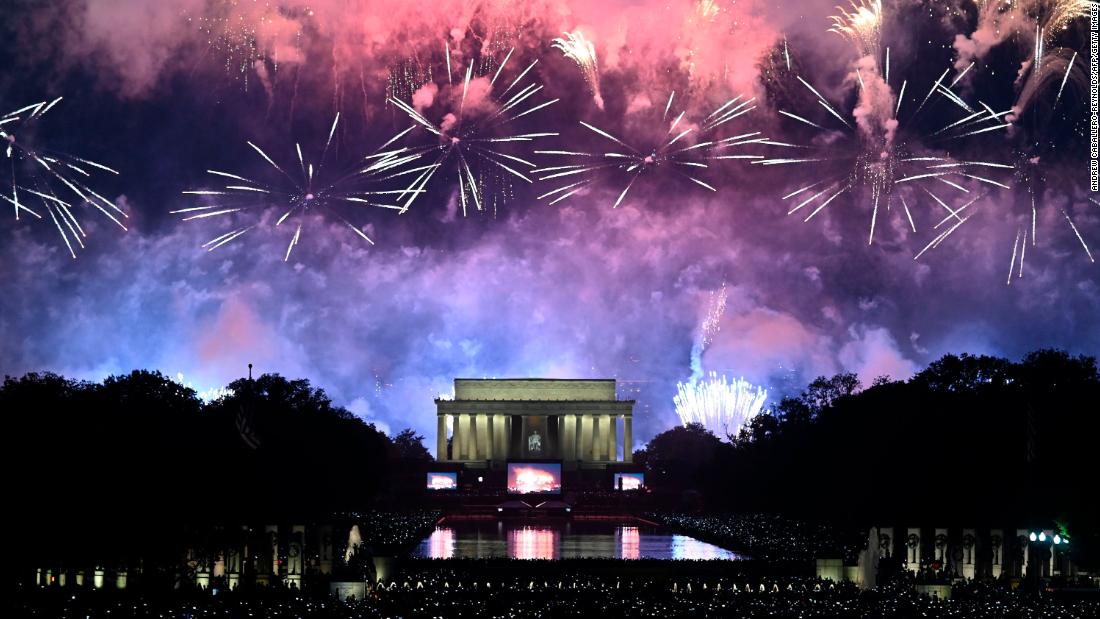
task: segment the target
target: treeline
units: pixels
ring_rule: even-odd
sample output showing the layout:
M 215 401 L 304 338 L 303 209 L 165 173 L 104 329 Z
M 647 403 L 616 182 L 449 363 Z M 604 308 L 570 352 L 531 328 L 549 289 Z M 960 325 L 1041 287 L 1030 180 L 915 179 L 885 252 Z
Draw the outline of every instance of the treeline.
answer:
M 1100 526 L 1096 495 L 1100 428 L 1100 377 L 1094 357 L 1074 357 L 1060 351 L 1044 350 L 1029 354 L 1018 362 L 989 356 L 947 355 L 906 381 L 877 380 L 865 389 L 854 374 L 815 379 L 799 396 L 784 399 L 725 442 L 700 427 L 676 428 L 655 437 L 637 458 L 646 464 L 648 483 L 658 491 L 685 492 L 706 510 L 783 513 L 815 520 L 832 520 L 894 526 L 1038 526 L 1057 522 L 1080 534 L 1096 535 Z
M 156 372 L 136 371 L 95 383 L 70 380 L 53 374 L 29 374 L 21 378 L 7 378 L 0 389 L 0 408 L 5 426 L 6 501 L 16 522 L 14 543 L 40 558 L 47 554 L 100 556 L 135 550 L 117 546 L 159 544 L 175 547 L 172 541 L 188 531 L 224 524 L 306 521 L 342 510 L 364 509 L 383 499 L 391 481 L 391 471 L 406 468 L 401 461 L 430 458 L 419 437 L 409 429 L 392 438 L 332 402 L 306 380 L 288 380 L 275 374 L 229 384 L 232 394 L 206 404 L 193 391 Z

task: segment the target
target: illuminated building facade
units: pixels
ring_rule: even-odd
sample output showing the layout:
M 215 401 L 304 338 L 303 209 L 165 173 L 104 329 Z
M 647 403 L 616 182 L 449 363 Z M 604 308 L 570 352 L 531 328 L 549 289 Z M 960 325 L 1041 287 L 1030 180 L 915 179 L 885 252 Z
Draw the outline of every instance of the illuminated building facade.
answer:
M 436 399 L 438 427 L 436 458 L 438 462 L 462 462 L 468 467 L 502 468 L 508 460 L 533 459 L 560 460 L 566 470 L 605 468 L 611 463 L 632 462 L 632 423 L 634 400 L 617 400 L 615 380 L 528 379 L 454 379 L 454 399 Z

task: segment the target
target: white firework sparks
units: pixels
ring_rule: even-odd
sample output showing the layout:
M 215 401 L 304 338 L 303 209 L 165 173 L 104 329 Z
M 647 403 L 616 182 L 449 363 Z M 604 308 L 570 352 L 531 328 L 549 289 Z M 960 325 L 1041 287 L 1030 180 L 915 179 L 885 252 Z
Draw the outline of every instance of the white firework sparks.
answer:
M 432 143 L 410 148 L 412 153 L 435 158 L 431 163 L 406 171 L 416 176 L 398 198 L 401 213 L 405 213 L 419 196 L 424 193 L 434 175 L 441 169 L 453 171 L 463 216 L 466 216 L 471 205 L 479 212 L 487 207 L 486 190 L 490 170 L 503 172 L 507 178 L 517 178 L 527 183 L 533 182 L 529 174 L 537 166 L 531 161 L 505 150 L 507 144 L 528 144 L 537 139 L 559 135 L 553 132 L 512 133 L 509 129 L 511 123 L 553 105 L 558 99 L 535 103 L 535 97 L 543 88 L 542 84 L 524 82 L 539 60 L 533 61 L 505 86 L 500 78 L 515 50 L 511 48 L 494 72 L 474 76 L 474 62 L 468 63 L 464 78 L 456 85 L 452 71 L 450 47 L 446 46 L 447 82 L 443 87 L 447 91 L 433 97 L 433 101 L 445 100 L 453 103 L 437 122 L 428 119 L 429 109 L 421 109 L 403 100 L 391 98 L 390 102 L 407 115 L 420 128 L 429 134 Z M 468 96 L 475 81 L 485 88 L 488 104 L 468 105 Z M 487 68 L 491 63 L 482 62 Z
M 420 155 L 403 148 L 390 148 L 394 143 L 411 131 L 411 127 L 399 133 L 365 158 L 364 162 L 350 173 L 331 178 L 326 173 L 326 161 L 341 117 L 337 113 L 330 128 L 320 157 L 315 161 L 305 159 L 300 142 L 295 144 L 297 166 L 282 167 L 259 146 L 249 140 L 248 145 L 267 164 L 272 180 L 260 180 L 225 171 L 211 169 L 206 171 L 224 184 L 221 188 L 188 190 L 182 194 L 209 198 L 213 203 L 171 211 L 182 216 L 183 221 L 236 216 L 244 210 L 278 207 L 282 212 L 274 225 L 291 224 L 294 230 L 283 260 L 288 261 L 293 250 L 300 240 L 306 216 L 322 210 L 334 217 L 370 245 L 375 243 L 364 231 L 338 212 L 338 207 L 374 207 L 401 210 L 392 198 L 408 193 L 403 189 L 369 189 L 374 183 L 398 177 L 408 173 L 399 171 L 402 166 L 416 160 Z M 252 224 L 235 228 L 204 243 L 202 248 L 212 251 L 240 238 L 257 224 Z
M 553 205 L 577 193 L 603 175 L 622 176 L 625 183 L 612 207 L 616 208 L 622 204 L 635 183 L 641 176 L 661 170 L 669 170 L 710 191 L 717 191 L 716 187 L 700 178 L 699 173 L 709 168 L 711 162 L 737 159 L 760 160 L 762 155 L 735 152 L 741 147 L 768 143 L 758 130 L 723 138 L 714 137 L 720 127 L 756 109 L 755 98 L 736 97 L 727 101 L 712 112 L 696 126 L 683 127 L 684 111 L 669 122 L 669 115 L 676 95 L 672 92 L 664 108 L 661 123 L 669 126 L 659 138 L 644 145 L 629 143 L 594 125 L 581 121 L 580 125 L 613 144 L 613 150 L 603 152 L 574 150 L 538 150 L 536 154 L 568 158 L 568 163 L 538 168 L 539 180 L 564 183 L 538 196 Z
M 727 302 L 727 287 L 724 280 L 719 291 L 711 291 L 707 312 L 701 325 L 701 347 L 704 351 L 709 346 L 720 331 L 721 321 L 725 311 Z
M 563 37 L 553 39 L 552 47 L 561 51 L 566 58 L 574 62 L 581 71 L 592 93 L 594 101 L 599 108 L 603 110 L 603 100 L 600 89 L 600 76 L 595 48 L 593 44 L 584 37 L 583 33 L 579 31 L 572 33 L 563 33 Z
M 872 55 L 877 57 L 881 42 L 882 14 L 882 0 L 850 0 L 850 10 L 837 6 L 838 14 L 830 17 L 833 25 L 829 30 L 847 38 L 855 44 L 862 55 Z
M 767 399 L 767 391 L 742 379 L 729 380 L 724 376 L 711 371 L 704 379 L 678 383 L 674 402 L 677 414 L 684 425 L 698 423 L 719 437 L 732 439 L 737 436 L 741 429 L 762 411 Z
M 863 58 L 855 67 L 853 74 L 860 90 L 859 104 L 853 112 L 845 114 L 800 75 L 794 78 L 812 95 L 820 108 L 799 114 L 780 109 L 779 114 L 811 129 L 817 135 L 806 144 L 767 141 L 768 145 L 794 151 L 791 156 L 768 158 L 753 162 L 764 166 L 793 165 L 829 169 L 828 173 L 813 177 L 810 182 L 782 196 L 792 203 L 787 215 L 808 211 L 803 221 L 810 221 L 838 198 L 846 193 L 867 194 L 870 217 L 868 244 L 873 243 L 880 211 L 893 209 L 896 186 L 911 182 L 930 197 L 935 208 L 946 211 L 949 221 L 963 221 L 961 211 L 975 202 L 972 190 L 962 183 L 969 181 L 1008 189 L 984 171 L 1012 169 L 1011 165 L 985 161 L 959 161 L 931 149 L 965 137 L 1006 129 L 1011 125 L 1004 120 L 1011 110 L 996 112 L 987 105 L 972 106 L 950 88 L 971 68 L 963 68 L 949 85 L 947 79 L 951 69 L 945 70 L 919 102 L 912 114 L 905 114 L 908 82 L 903 79 L 896 94 L 890 82 L 890 51 L 887 47 L 883 64 L 870 57 Z M 912 130 L 913 121 L 929 105 L 943 100 L 958 117 L 925 135 Z M 877 12 L 873 21 L 869 16 L 858 30 L 840 32 L 856 42 L 861 51 L 878 32 Z M 898 199 L 910 227 L 916 232 L 916 226 L 908 203 Z M 959 198 L 970 201 L 963 208 L 953 208 L 950 204 Z M 939 196 L 944 190 L 956 194 L 958 198 L 943 199 Z
M 7 169 L 0 172 L 8 182 L 7 188 L 0 198 L 13 207 L 15 219 L 19 220 L 23 214 L 44 220 L 43 212 L 52 221 L 71 256 L 75 259 L 77 249 L 83 249 L 86 234 L 77 217 L 77 208 L 89 205 L 122 229 L 127 230 L 123 222 L 128 216 L 118 205 L 88 186 L 96 173 L 120 174 L 116 170 L 97 162 L 73 155 L 38 147 L 23 138 L 34 133 L 34 126 L 63 99 L 59 97 L 50 101 L 43 101 L 0 115 L 0 143 Z

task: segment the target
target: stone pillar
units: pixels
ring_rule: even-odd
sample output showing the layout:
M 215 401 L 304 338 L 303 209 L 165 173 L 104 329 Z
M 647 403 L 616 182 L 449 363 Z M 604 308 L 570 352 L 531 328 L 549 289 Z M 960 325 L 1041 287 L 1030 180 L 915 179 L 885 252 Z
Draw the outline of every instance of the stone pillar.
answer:
M 448 459 L 447 454 L 446 416 L 441 414 L 437 416 L 437 442 L 436 461 L 444 461 Z
M 610 415 L 607 417 L 608 425 L 608 443 L 607 447 L 608 451 L 608 460 L 613 462 L 618 460 L 617 453 L 617 436 L 618 430 L 617 425 L 618 415 Z
M 461 422 L 462 448 L 460 459 L 465 460 L 476 459 L 476 438 L 474 434 L 473 416 L 469 414 L 463 414 L 459 416 Z
M 267 544 L 263 551 L 270 557 L 270 573 L 276 576 L 280 575 L 279 564 L 279 538 L 277 525 L 265 525 L 265 540 Z
M 878 534 L 879 546 L 879 558 L 889 558 L 893 556 L 894 552 L 894 531 L 892 527 L 877 527 Z
M 933 553 L 934 560 L 939 561 L 942 567 L 942 571 L 947 574 L 951 573 L 950 567 L 951 559 L 949 544 L 948 530 L 945 528 L 936 528 L 934 531 L 933 546 Z
M 579 419 L 578 427 L 580 435 L 578 460 L 592 461 L 593 425 L 593 417 L 590 415 L 581 415 Z
M 496 418 L 495 414 L 486 414 L 485 419 L 485 435 L 487 439 L 485 442 L 485 449 L 488 453 L 485 454 L 485 460 L 491 461 L 496 460 L 496 435 L 494 431 L 494 422 Z
M 977 563 L 976 559 L 977 549 L 977 538 L 975 529 L 963 529 L 963 535 L 961 541 L 962 557 L 959 571 L 963 578 L 972 580 L 976 577 L 977 571 Z
M 576 438 L 577 434 L 576 427 L 576 415 L 564 415 L 562 427 L 562 457 L 564 462 L 575 462 L 576 458 Z
M 499 461 L 506 461 L 509 457 L 509 445 L 506 421 L 507 417 L 504 415 L 492 415 L 491 420 L 493 428 L 495 444 L 494 445 L 494 460 Z
M 606 439 L 603 434 L 603 421 L 601 415 L 592 415 L 593 428 L 592 433 L 591 460 L 595 461 L 599 461 L 603 460 L 603 454 L 606 443 Z
M 480 414 L 476 416 L 477 420 L 478 440 L 478 459 L 488 460 L 492 458 L 492 446 L 491 441 L 492 439 L 491 428 L 489 424 L 489 418 L 484 414 Z
M 564 415 L 555 415 L 549 418 L 554 420 L 552 422 L 555 430 L 554 437 L 553 451 L 550 453 L 551 457 L 564 460 L 563 447 L 564 439 L 563 441 Z
M 1053 539 L 1054 531 L 1050 529 L 1047 529 L 1042 531 L 1046 539 L 1040 545 L 1048 555 L 1044 562 L 1043 569 L 1041 573 L 1041 577 L 1050 577 L 1055 575 L 1055 563 Z
M 464 459 L 464 449 L 465 449 L 463 437 L 463 415 L 456 414 L 452 416 L 452 439 L 451 452 L 452 460 L 460 460 Z
M 1028 569 L 1030 544 L 1028 536 L 1030 532 L 1026 529 L 1017 529 L 1016 533 L 1019 546 L 1022 548 L 1022 557 L 1020 561 L 1020 577 L 1026 577 L 1028 573 Z
M 519 450 L 523 457 L 531 457 L 528 448 L 528 439 L 530 431 L 529 417 L 525 415 L 521 417 L 521 428 L 519 440 Z
M 921 532 L 919 528 L 910 528 L 907 530 L 906 545 L 906 559 L 907 567 L 910 572 L 916 573 L 920 571 L 921 558 Z
M 469 419 L 469 433 L 467 443 L 467 460 L 477 460 L 481 458 L 481 446 L 479 443 L 479 429 L 478 416 L 474 414 L 467 415 Z
M 623 441 L 624 446 L 623 461 L 627 463 L 631 463 L 633 457 L 632 450 L 633 452 L 632 421 L 632 415 L 624 415 L 624 427 L 623 432 L 624 436 Z
M 513 431 L 513 419 L 512 415 L 508 415 L 505 419 L 506 442 L 507 446 L 507 458 L 518 458 L 521 451 L 517 450 L 514 442 Z
M 990 537 L 990 548 L 991 576 L 995 579 L 999 579 L 1003 573 L 1006 557 L 1006 544 L 1009 538 L 1007 531 L 1000 529 L 992 529 Z
M 319 569 L 322 574 L 331 574 L 333 569 L 334 546 L 333 539 L 333 529 L 332 525 L 321 525 L 319 532 Z
M 289 542 L 287 546 L 287 565 L 286 574 L 288 586 L 292 585 L 300 590 L 302 586 L 302 579 L 304 572 L 305 534 L 305 525 L 292 525 Z

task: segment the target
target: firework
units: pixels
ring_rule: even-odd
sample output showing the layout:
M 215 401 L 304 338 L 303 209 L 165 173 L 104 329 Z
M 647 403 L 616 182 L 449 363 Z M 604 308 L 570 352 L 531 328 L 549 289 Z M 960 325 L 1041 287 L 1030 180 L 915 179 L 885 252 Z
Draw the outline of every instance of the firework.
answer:
M 77 208 L 89 205 L 125 231 L 126 227 L 121 221 L 129 216 L 117 205 L 88 186 L 96 173 L 119 174 L 116 170 L 89 159 L 37 147 L 26 137 L 33 136 L 35 127 L 63 98 L 59 97 L 51 101 L 44 101 L 29 105 L 0 116 L 0 141 L 7 169 L 0 172 L 8 183 L 8 189 L 0 197 L 13 207 L 16 221 L 24 214 L 44 220 L 43 212 L 51 220 L 72 257 L 76 259 L 76 251 L 84 247 L 83 239 L 87 236 L 76 215 Z
M 767 391 L 742 379 L 727 380 L 726 376 L 711 372 L 704 379 L 678 383 L 674 402 L 677 414 L 684 425 L 698 423 L 719 437 L 724 437 L 732 440 L 751 419 L 760 414 L 767 400 Z
M 600 90 L 600 78 L 596 52 L 593 44 L 584 37 L 583 33 L 578 31 L 574 33 L 563 33 L 563 38 L 555 38 L 552 42 L 552 47 L 561 51 L 566 58 L 574 62 L 580 70 L 593 95 L 594 101 L 599 108 L 603 110 L 603 100 Z
M 327 173 L 326 162 L 341 117 L 337 113 L 330 128 L 321 153 L 316 161 L 305 159 L 300 142 L 295 144 L 295 166 L 281 166 L 259 146 L 249 140 L 248 145 L 265 163 L 270 180 L 253 179 L 239 174 L 214 169 L 206 171 L 225 185 L 221 188 L 188 190 L 183 194 L 211 199 L 213 203 L 171 211 L 188 221 L 236 216 L 243 211 L 276 207 L 282 212 L 274 226 L 290 225 L 294 230 L 283 259 L 287 262 L 293 250 L 300 241 L 304 223 L 309 215 L 324 210 L 372 246 L 375 241 L 339 212 L 348 207 L 374 207 L 401 210 L 392 198 L 409 192 L 401 189 L 373 189 L 376 183 L 408 174 L 400 168 L 414 161 L 420 156 L 404 148 L 392 148 L 393 144 L 408 133 L 412 128 L 402 131 L 365 158 L 364 162 L 350 173 L 332 177 Z M 257 224 L 252 224 L 235 228 L 204 243 L 202 248 L 212 251 L 242 237 Z
M 762 155 L 728 152 L 739 147 L 767 143 L 758 130 L 724 138 L 713 137 L 720 127 L 756 109 L 755 98 L 745 99 L 739 96 L 727 101 L 712 112 L 696 126 L 682 127 L 684 111 L 668 122 L 675 96 L 672 91 L 661 117 L 661 125 L 669 128 L 642 144 L 631 144 L 594 125 L 581 121 L 580 125 L 611 143 L 613 150 L 603 152 L 568 150 L 535 150 L 536 154 L 568 158 L 569 163 L 537 169 L 539 180 L 565 183 L 537 197 L 541 199 L 551 198 L 551 205 L 574 195 L 603 175 L 611 175 L 623 179 L 624 185 L 612 206 L 616 208 L 621 205 L 639 177 L 661 170 L 669 170 L 710 191 L 717 191 L 716 187 L 700 178 L 698 174 L 714 161 L 738 159 L 763 159 Z M 702 141 L 691 142 L 692 136 Z
M 881 0 L 850 0 L 851 11 L 838 6 L 839 14 L 829 17 L 833 24 L 829 31 L 842 35 L 855 44 L 861 55 L 871 55 L 878 58 L 881 43 L 882 11 L 882 5 Z
M 712 343 L 720 330 L 720 322 L 726 308 L 727 298 L 727 287 L 724 280 L 719 291 L 711 291 L 707 311 L 701 326 L 701 349 L 704 350 Z
M 506 146 L 516 143 L 526 144 L 540 138 L 557 136 L 550 132 L 513 133 L 509 128 L 514 121 L 538 112 L 555 103 L 557 99 L 537 103 L 534 98 L 543 88 L 542 84 L 524 82 L 539 61 L 533 61 L 505 86 L 501 77 L 515 50 L 511 48 L 496 68 L 474 76 L 474 62 L 468 63 L 464 77 L 456 82 L 451 61 L 451 50 L 446 46 L 446 83 L 441 87 L 433 82 L 424 86 L 420 91 L 428 93 L 429 103 L 418 102 L 415 94 L 412 103 L 392 97 L 389 101 L 430 136 L 430 143 L 411 147 L 411 153 L 435 159 L 430 163 L 405 172 L 414 175 L 413 181 L 399 196 L 400 212 L 404 214 L 426 189 L 433 176 L 441 169 L 453 172 L 463 216 L 467 215 L 470 204 L 478 211 L 486 209 L 486 190 L 491 184 L 493 170 L 528 183 L 533 183 L 528 173 L 536 167 L 532 162 L 505 150 Z M 491 69 L 494 63 L 482 59 L 481 67 Z M 429 119 L 436 111 L 440 119 L 437 123 Z
M 814 137 L 806 144 L 767 141 L 772 146 L 793 151 L 792 156 L 767 158 L 752 163 L 768 166 L 797 165 L 827 172 L 782 197 L 792 203 L 787 215 L 808 211 L 804 221 L 808 222 L 845 193 L 853 193 L 856 204 L 867 204 L 870 216 L 868 244 L 873 243 L 880 211 L 891 210 L 899 202 L 909 228 L 917 232 L 909 202 L 895 192 L 899 185 L 912 184 L 929 197 L 936 209 L 942 208 L 949 216 L 936 227 L 965 219 L 961 213 L 975 202 L 973 190 L 962 183 L 970 181 L 1008 189 L 1007 185 L 989 176 L 987 170 L 1007 170 L 1013 166 L 989 161 L 958 161 L 940 152 L 956 139 L 1005 129 L 1011 125 L 1004 119 L 1011 111 L 996 112 L 983 102 L 973 107 L 952 89 L 971 67 L 963 67 L 949 83 L 950 69 L 945 70 L 924 95 L 906 99 L 909 82 L 903 79 L 896 93 L 890 79 L 890 49 L 886 47 L 883 59 L 870 55 L 862 56 L 851 73 L 859 91 L 858 103 L 850 113 L 844 113 L 801 76 L 794 78 L 812 97 L 814 108 L 800 113 L 779 109 L 778 114 L 812 130 Z M 881 15 L 879 3 L 857 5 L 856 11 L 834 19 L 833 30 L 854 42 L 859 52 L 872 52 L 878 45 Z M 942 101 L 953 115 L 951 120 L 923 132 L 915 122 L 923 110 Z M 953 197 L 945 200 L 939 196 L 944 189 L 970 201 L 962 208 L 952 208 Z M 908 101 L 915 109 L 909 113 Z
M 281 65 L 280 50 L 291 55 L 285 60 L 296 60 L 301 53 L 303 30 L 302 21 L 313 14 L 308 8 L 296 9 L 261 1 L 215 0 L 208 3 L 204 11 L 185 17 L 197 30 L 211 50 L 220 56 L 226 74 L 243 85 L 245 91 L 249 88 L 253 72 L 264 76 L 266 67 L 277 73 Z
M 1074 22 L 1088 17 L 1090 13 L 1090 8 L 1095 5 L 1095 0 L 1032 0 L 1028 2 L 1024 2 L 1029 12 L 1037 14 L 1037 19 L 1040 29 L 1040 38 L 1045 38 L 1048 45 L 1053 42 L 1060 32 L 1064 31 Z

